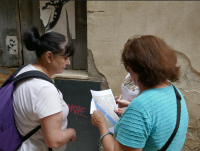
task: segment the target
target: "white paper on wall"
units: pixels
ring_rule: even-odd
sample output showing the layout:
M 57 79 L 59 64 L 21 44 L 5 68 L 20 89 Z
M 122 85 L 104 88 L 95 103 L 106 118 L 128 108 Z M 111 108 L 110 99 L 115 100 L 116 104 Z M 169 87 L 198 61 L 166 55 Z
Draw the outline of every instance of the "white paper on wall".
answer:
M 18 58 L 18 41 L 17 36 L 7 36 L 6 39 L 6 48 L 9 53 L 9 54 L 14 55 L 16 55 Z
M 67 18 L 66 13 L 67 15 L 68 14 L 69 32 L 71 36 L 72 39 L 76 39 L 75 26 L 75 1 L 69 1 L 63 5 L 61 13 L 59 19 L 57 23 L 53 28 L 51 31 L 58 32 L 64 34 L 67 38 L 67 28 L 68 30 L 67 23 Z M 43 23 L 46 28 L 47 23 L 53 21 L 53 19 L 55 8 L 54 6 L 48 5 L 48 7 L 46 9 L 42 10 L 42 6 L 43 7 L 50 1 L 40 1 L 40 17 L 43 22 Z M 67 13 L 66 12 L 67 9 Z

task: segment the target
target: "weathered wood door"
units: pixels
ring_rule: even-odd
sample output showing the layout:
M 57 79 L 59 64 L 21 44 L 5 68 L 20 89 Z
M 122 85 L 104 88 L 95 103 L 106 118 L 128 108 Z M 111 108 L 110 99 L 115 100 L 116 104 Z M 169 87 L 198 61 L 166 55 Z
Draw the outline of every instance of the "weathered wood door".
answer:
M 22 35 L 24 29 L 28 28 L 29 26 L 34 25 L 38 26 L 39 30 L 41 31 L 42 29 L 39 12 L 39 1 L 0 1 L 0 55 L 0 85 L 13 73 L 16 68 L 24 64 L 32 63 L 36 61 L 36 57 L 35 52 L 31 52 L 26 50 L 23 44 L 21 35 Z
M 22 57 L 21 38 L 20 24 L 19 9 L 19 5 L 18 1 L 0 1 L 0 66 L 7 67 L 11 67 L 18 66 L 22 65 Z
M 37 59 L 35 53 L 26 49 L 23 43 L 21 34 L 25 31 L 24 30 L 34 25 L 38 27 L 40 33 L 44 35 L 44 27 L 42 22 L 40 18 L 40 10 L 39 1 L 0 1 L 0 60 L 0 84 L 5 81 L 5 80 L 15 69 L 16 68 L 24 64 L 34 63 Z M 86 1 L 75 1 L 75 22 L 76 38 L 73 40 L 75 52 L 74 56 L 71 57 L 71 65 L 66 68 L 68 69 L 83 70 L 87 70 L 87 22 L 86 5 Z
M 39 1 L 20 1 L 19 4 L 19 8 L 20 12 L 19 13 L 20 17 L 21 33 L 22 33 L 28 28 L 34 25 L 34 26 L 38 27 L 38 29 L 40 33 L 44 33 L 44 28 L 40 19 L 40 12 L 39 5 Z M 22 40 L 23 59 L 24 63 L 25 64 L 34 63 L 37 59 L 35 52 L 36 51 L 28 51 L 25 47 Z

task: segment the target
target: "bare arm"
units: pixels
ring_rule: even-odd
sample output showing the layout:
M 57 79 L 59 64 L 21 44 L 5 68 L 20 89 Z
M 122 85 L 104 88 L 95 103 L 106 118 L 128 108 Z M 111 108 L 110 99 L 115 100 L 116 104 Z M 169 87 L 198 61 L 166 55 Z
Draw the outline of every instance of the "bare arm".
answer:
M 65 144 L 69 141 L 74 141 L 76 137 L 76 133 L 74 129 L 70 128 L 69 127 L 66 131 L 62 131 L 62 112 L 60 112 L 55 114 L 54 114 L 50 116 L 40 119 L 41 126 L 45 142 L 46 145 L 51 148 L 56 148 L 61 146 Z
M 112 135 L 109 134 L 104 137 L 103 136 L 102 142 L 104 149 L 104 151 L 141 151 L 142 149 L 143 148 L 138 149 L 136 148 L 132 148 L 125 146 L 124 145 L 119 143 L 118 141 L 113 139 Z M 109 131 L 107 127 L 105 119 L 103 115 L 100 111 L 99 109 L 98 111 L 94 111 L 92 117 L 92 123 L 93 125 L 98 127 L 100 131 L 100 134 L 101 136 L 105 133 Z

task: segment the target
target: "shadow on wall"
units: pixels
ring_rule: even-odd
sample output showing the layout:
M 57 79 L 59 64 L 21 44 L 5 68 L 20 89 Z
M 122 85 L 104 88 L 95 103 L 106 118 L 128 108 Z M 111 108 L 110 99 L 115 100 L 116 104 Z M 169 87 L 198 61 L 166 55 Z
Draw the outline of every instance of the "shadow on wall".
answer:
M 194 69 L 192 68 L 191 63 L 188 57 L 184 54 L 180 52 L 177 52 L 178 63 L 177 64 L 181 67 L 180 69 L 181 73 L 179 81 L 172 83 L 174 84 L 179 88 L 183 95 L 186 101 L 187 106 L 189 115 L 189 125 L 186 140 L 183 148 L 182 151 L 199 151 L 200 149 L 200 102 L 199 97 L 200 99 L 200 73 Z

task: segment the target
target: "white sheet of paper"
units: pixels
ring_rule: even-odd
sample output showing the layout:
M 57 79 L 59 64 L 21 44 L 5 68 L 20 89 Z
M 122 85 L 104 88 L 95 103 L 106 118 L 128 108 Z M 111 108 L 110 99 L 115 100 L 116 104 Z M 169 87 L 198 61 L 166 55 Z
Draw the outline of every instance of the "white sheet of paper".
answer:
M 6 39 L 6 46 L 8 47 L 6 47 L 9 54 L 13 55 L 17 55 L 15 56 L 18 57 L 18 41 L 17 36 L 7 36 Z
M 90 108 L 90 114 L 93 114 L 94 111 L 97 111 L 97 109 L 93 98 L 92 97 Z
M 97 91 L 91 90 L 91 95 L 92 93 L 93 98 L 101 96 L 99 97 L 101 97 L 105 96 L 110 95 L 111 101 L 111 102 L 115 107 L 116 109 L 117 107 L 113 94 L 111 89 L 106 89 L 108 90 Z M 97 99 L 96 101 L 98 101 Z
M 118 109 L 116 103 L 112 92 L 111 89 L 109 89 L 107 90 L 97 91 L 91 90 L 91 93 L 93 98 L 102 109 L 103 109 L 116 123 L 119 119 L 118 115 L 113 111 Z

